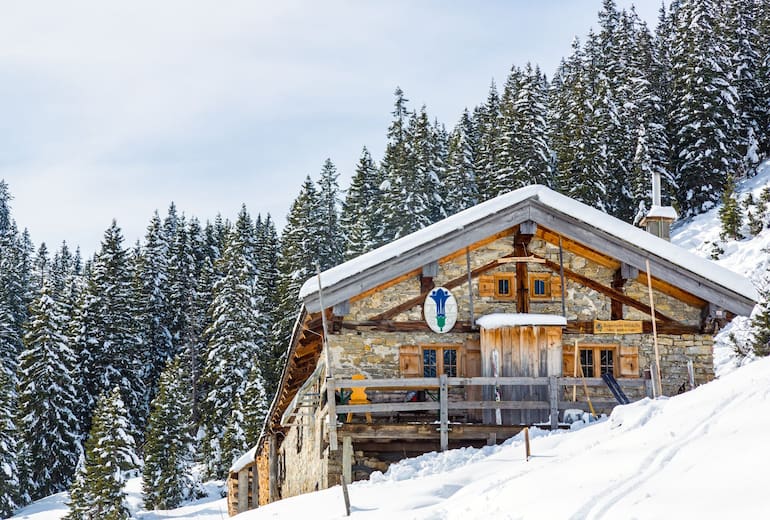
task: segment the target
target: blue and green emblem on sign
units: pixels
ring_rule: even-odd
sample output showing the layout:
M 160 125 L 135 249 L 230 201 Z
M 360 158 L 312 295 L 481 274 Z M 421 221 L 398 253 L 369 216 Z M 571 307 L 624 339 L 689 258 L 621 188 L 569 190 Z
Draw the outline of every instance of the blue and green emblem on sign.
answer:
M 425 300 L 424 307 L 424 314 L 426 322 L 433 331 L 439 333 L 445 333 L 451 330 L 455 324 L 457 319 L 457 301 L 449 290 L 443 287 L 439 287 L 431 290 Z

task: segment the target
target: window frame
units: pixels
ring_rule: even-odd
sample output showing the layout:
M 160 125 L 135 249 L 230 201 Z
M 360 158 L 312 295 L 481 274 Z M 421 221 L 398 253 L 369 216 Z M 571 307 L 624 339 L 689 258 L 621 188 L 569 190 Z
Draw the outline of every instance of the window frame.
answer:
M 516 299 L 516 274 L 513 272 L 503 272 L 499 273 L 494 273 L 494 299 L 497 300 L 511 301 Z M 505 279 L 508 283 L 509 289 L 509 294 L 501 294 L 499 291 L 499 282 Z
M 528 273 L 529 276 L 528 283 L 529 296 L 530 300 L 548 300 L 552 299 L 551 278 L 552 274 L 548 273 L 533 272 L 535 273 Z M 542 281 L 544 285 L 544 294 L 536 294 L 535 289 L 535 285 L 537 281 Z
M 444 352 L 453 350 L 455 353 L 455 375 L 448 375 L 448 377 L 462 377 L 464 374 L 464 346 L 461 344 L 438 344 L 432 345 L 428 344 L 420 345 L 420 371 L 421 377 L 438 377 L 444 373 Z M 425 351 L 436 350 L 436 375 L 434 376 L 425 374 Z
M 620 349 L 618 344 L 586 344 L 584 345 L 578 345 L 578 358 L 584 377 L 599 378 L 602 376 L 601 369 L 602 367 L 601 356 L 602 351 L 608 351 L 612 352 L 612 375 L 617 379 L 620 375 Z M 587 374 L 583 363 L 582 353 L 590 351 L 592 356 L 591 365 L 592 376 Z

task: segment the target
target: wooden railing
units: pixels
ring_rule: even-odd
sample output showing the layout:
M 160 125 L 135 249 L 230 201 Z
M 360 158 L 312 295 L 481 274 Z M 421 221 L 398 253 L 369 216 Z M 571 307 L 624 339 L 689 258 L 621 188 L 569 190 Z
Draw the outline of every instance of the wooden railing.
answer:
M 449 377 L 442 375 L 432 378 L 366 379 L 360 380 L 327 378 L 325 386 L 328 402 L 326 410 L 329 418 L 329 438 L 331 450 L 336 450 L 338 445 L 337 434 L 337 413 L 352 413 L 438 411 L 441 450 L 446 450 L 448 446 L 449 422 L 449 410 L 547 410 L 550 414 L 550 427 L 554 429 L 558 428 L 558 411 L 573 408 L 586 409 L 588 405 L 578 402 L 560 400 L 564 387 L 578 386 L 601 387 L 605 385 L 601 378 L 547 377 Z M 525 401 L 517 400 L 449 401 L 449 387 L 467 387 L 468 386 L 505 387 L 510 386 L 547 386 L 548 401 Z M 359 387 L 388 391 L 437 389 L 439 393 L 439 401 L 419 402 L 388 402 L 352 405 L 344 404 L 336 404 L 336 391 L 344 389 L 351 389 Z M 618 382 L 622 388 L 644 388 L 646 394 L 650 396 L 649 379 L 619 379 Z M 593 400 L 598 407 L 613 405 L 615 401 Z

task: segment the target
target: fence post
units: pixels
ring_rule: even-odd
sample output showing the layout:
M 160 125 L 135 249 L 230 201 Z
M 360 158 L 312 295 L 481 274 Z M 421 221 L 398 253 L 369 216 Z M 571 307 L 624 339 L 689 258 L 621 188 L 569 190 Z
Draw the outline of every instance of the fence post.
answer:
M 440 400 L 440 439 L 441 451 L 446 451 L 448 448 L 448 422 L 449 418 L 448 411 L 448 395 L 447 374 L 441 374 L 439 378 Z
M 559 411 L 558 408 L 559 399 L 558 392 L 559 387 L 557 377 L 553 376 L 549 376 L 548 384 L 550 403 L 550 426 L 551 430 L 557 430 L 559 425 L 558 416 Z

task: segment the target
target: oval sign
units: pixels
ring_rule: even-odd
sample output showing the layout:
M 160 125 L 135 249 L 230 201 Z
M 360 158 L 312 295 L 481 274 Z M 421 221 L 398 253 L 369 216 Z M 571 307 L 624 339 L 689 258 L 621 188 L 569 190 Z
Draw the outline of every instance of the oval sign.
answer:
M 433 331 L 439 333 L 445 333 L 450 331 L 454 326 L 457 320 L 458 309 L 456 300 L 450 291 L 443 287 L 437 287 L 430 291 L 425 300 L 424 307 L 424 314 L 426 322 Z

